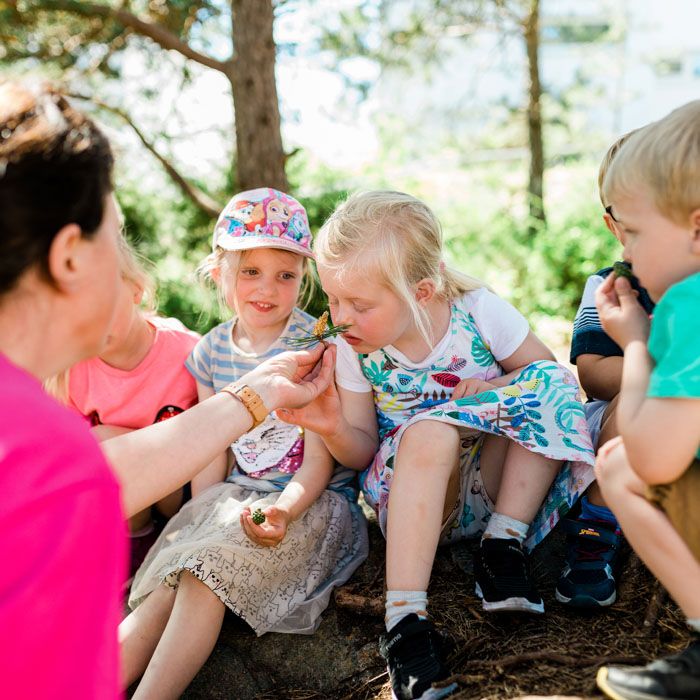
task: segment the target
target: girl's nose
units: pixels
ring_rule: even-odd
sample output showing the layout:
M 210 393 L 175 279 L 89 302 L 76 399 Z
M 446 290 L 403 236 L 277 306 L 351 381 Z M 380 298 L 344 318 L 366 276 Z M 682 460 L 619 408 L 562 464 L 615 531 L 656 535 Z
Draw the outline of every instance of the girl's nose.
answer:
M 341 304 L 336 307 L 335 313 L 331 312 L 331 318 L 334 325 L 352 325 L 351 315 L 350 315 L 348 307 Z
M 260 275 L 258 278 L 258 290 L 267 294 L 271 294 L 274 290 L 274 285 L 272 279 L 265 275 Z

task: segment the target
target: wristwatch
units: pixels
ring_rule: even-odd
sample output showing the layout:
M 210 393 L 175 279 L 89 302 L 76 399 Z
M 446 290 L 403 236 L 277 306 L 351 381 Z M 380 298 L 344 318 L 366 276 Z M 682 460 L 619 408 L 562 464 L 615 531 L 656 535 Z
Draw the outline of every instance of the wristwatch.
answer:
M 269 413 L 269 411 L 265 406 L 260 396 L 251 388 L 247 385 L 233 382 L 220 390 L 227 393 L 237 398 L 249 412 L 253 420 L 253 424 L 251 430 L 255 428 L 263 422 Z

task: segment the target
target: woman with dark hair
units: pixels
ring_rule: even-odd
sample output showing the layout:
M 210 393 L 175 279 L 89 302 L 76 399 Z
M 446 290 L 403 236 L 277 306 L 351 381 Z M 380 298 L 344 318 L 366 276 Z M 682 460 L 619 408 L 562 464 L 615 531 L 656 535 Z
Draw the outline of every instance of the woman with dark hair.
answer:
M 94 124 L 52 89 L 0 82 L 0 493 L 0 549 L 5 563 L 0 581 L 0 659 L 0 697 L 47 697 L 106 698 L 119 696 L 117 627 L 121 616 L 121 585 L 125 577 L 126 532 L 124 518 L 179 487 L 272 409 L 304 405 L 327 387 L 332 375 L 333 353 L 317 350 L 276 356 L 212 398 L 167 421 L 97 445 L 85 423 L 43 393 L 41 381 L 100 351 L 114 310 L 120 275 L 117 248 L 120 227 L 119 212 L 112 194 L 112 153 L 105 137 Z

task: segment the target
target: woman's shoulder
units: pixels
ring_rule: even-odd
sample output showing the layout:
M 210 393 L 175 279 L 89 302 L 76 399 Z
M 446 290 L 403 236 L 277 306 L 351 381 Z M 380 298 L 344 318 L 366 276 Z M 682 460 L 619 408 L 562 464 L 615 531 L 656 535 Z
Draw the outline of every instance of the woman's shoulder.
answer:
M 45 393 L 38 382 L 18 368 L 8 367 L 6 362 L 0 362 L 0 458 L 4 465 L 1 473 L 8 474 L 8 467 L 13 479 L 33 479 L 44 484 L 46 480 L 53 482 L 56 488 L 78 479 L 103 478 L 111 476 L 105 460 L 84 419 L 60 404 Z

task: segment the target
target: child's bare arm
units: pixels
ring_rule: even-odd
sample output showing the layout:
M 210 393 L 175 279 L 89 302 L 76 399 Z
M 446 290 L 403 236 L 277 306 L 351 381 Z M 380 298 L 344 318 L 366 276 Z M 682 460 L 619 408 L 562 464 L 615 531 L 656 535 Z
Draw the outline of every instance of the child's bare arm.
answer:
M 622 379 L 623 360 L 622 356 L 606 356 L 594 354 L 581 354 L 576 359 L 576 364 L 581 385 L 588 396 L 607 401 L 611 401 L 620 391 Z
M 678 478 L 692 461 L 700 441 L 700 400 L 692 398 L 656 398 L 647 396 L 649 381 L 653 363 L 645 341 L 635 340 L 625 345 L 625 353 L 622 386 L 617 412 L 617 422 L 631 466 L 644 482 L 651 484 L 668 483 Z M 663 438 L 672 435 L 673 439 Z
M 533 362 L 544 360 L 556 361 L 555 357 L 551 350 L 530 330 L 525 339 L 511 356 L 498 361 L 506 373 L 489 381 L 496 386 L 507 386 L 524 367 Z
M 346 467 L 360 471 L 365 469 L 370 463 L 378 449 L 378 431 L 373 396 L 372 392 L 353 392 L 336 386 L 334 381 L 317 399 L 300 409 L 278 410 L 277 414 L 280 419 L 303 427 L 320 435 L 334 458 Z M 335 353 L 336 349 L 332 346 L 329 350 Z
M 192 478 L 191 485 L 192 496 L 193 498 L 210 486 L 224 480 L 226 476 L 227 461 L 226 452 L 218 456 L 206 467 Z M 215 394 L 214 389 L 197 382 L 198 401 L 201 402 Z
M 660 398 L 647 396 L 654 363 L 647 347 L 650 324 L 648 316 L 639 304 L 627 280 L 619 279 L 610 276 L 596 291 L 596 302 L 603 328 L 624 350 L 622 385 L 616 415 L 617 424 L 631 467 L 648 484 L 668 483 L 678 478 L 692 461 L 700 441 L 700 400 L 693 398 Z
M 275 505 L 269 506 L 263 510 L 266 519 L 260 525 L 254 522 L 249 508 L 244 509 L 240 519 L 242 527 L 251 540 L 263 546 L 275 546 L 283 541 L 290 523 L 299 518 L 318 498 L 327 486 L 333 472 L 334 464 L 332 457 L 320 437 L 306 430 L 304 442 L 304 456 L 302 464 L 290 482 L 286 486 Z
M 323 436 L 325 444 L 336 459 L 345 466 L 360 471 L 365 469 L 371 462 L 377 451 L 379 442 L 378 431 L 373 395 L 371 391 L 360 393 L 338 388 L 341 401 L 342 411 L 340 418 L 333 431 Z
M 501 376 L 485 380 L 474 378 L 467 378 L 460 381 L 453 389 L 452 400 L 486 391 L 491 387 L 503 387 L 508 385 L 520 372 L 526 366 L 532 362 L 539 360 L 550 360 L 555 361 L 555 357 L 551 351 L 531 330 L 523 342 L 513 354 L 498 362 L 506 373 Z

